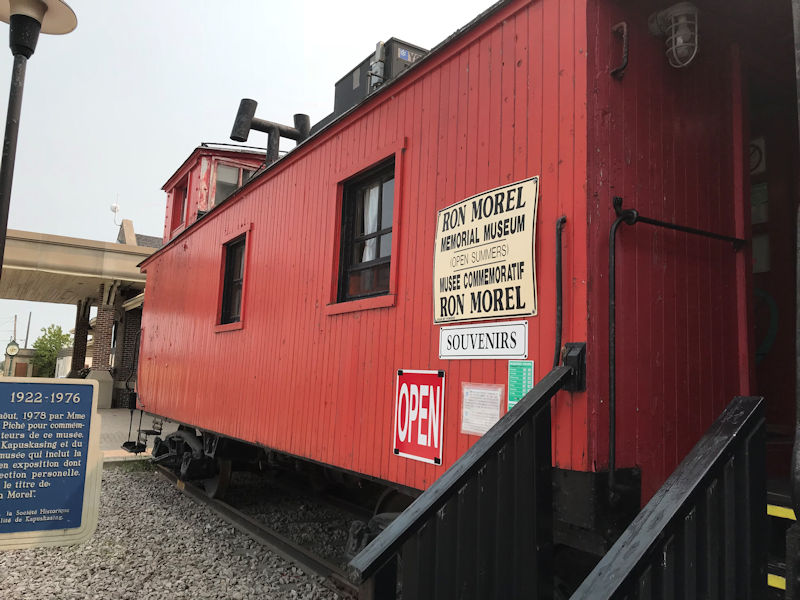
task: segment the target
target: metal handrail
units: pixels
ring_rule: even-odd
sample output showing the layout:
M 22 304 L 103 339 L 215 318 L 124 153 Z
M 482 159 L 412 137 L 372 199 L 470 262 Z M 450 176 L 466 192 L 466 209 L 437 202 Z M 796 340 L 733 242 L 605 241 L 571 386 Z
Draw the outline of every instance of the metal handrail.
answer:
M 484 435 L 429 488 L 424 492 L 396 519 L 348 564 L 350 579 L 359 584 L 370 578 L 401 549 L 403 544 L 415 533 L 419 526 L 429 519 L 453 497 L 469 478 L 473 476 L 499 448 L 525 424 L 532 412 L 539 408 L 561 389 L 570 378 L 573 369 L 565 366 L 556 367 L 528 392 L 518 404 L 502 418 Z
M 759 598 L 766 583 L 766 531 L 765 422 L 763 397 L 736 397 L 629 526 L 572 596 L 571 600 L 598 600 L 635 597 L 640 598 L 699 597 L 698 590 L 707 590 L 708 597 L 731 598 Z
M 609 236 L 609 319 L 608 352 L 609 356 L 608 371 L 609 393 L 609 436 L 608 459 L 609 465 L 608 488 L 609 501 L 613 504 L 619 499 L 616 489 L 616 241 L 617 231 L 623 223 L 630 226 L 642 223 L 657 227 L 731 243 L 735 252 L 746 246 L 746 240 L 686 226 L 641 216 L 636 209 L 622 209 L 623 197 L 615 196 L 612 201 L 614 210 L 617 217 L 611 226 Z

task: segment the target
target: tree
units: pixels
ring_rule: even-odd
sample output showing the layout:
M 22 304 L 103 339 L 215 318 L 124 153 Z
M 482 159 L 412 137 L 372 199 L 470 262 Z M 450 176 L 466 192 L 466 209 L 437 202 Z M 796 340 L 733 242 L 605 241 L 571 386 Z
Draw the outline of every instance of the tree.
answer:
M 72 338 L 70 334 L 63 331 L 59 325 L 51 325 L 46 328 L 41 329 L 42 335 L 34 342 L 33 346 L 35 353 L 32 362 L 34 366 L 36 376 L 47 377 L 53 377 L 55 373 L 56 364 L 58 352 L 71 344 Z

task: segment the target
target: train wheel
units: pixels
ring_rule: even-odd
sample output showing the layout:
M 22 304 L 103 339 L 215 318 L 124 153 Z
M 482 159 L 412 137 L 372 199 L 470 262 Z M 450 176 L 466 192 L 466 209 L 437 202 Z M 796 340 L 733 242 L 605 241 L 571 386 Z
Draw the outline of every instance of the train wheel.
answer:
M 413 498 L 391 488 L 387 488 L 381 495 L 375 504 L 373 516 L 384 513 L 398 513 L 402 512 L 413 502 Z
M 211 498 L 220 498 L 224 496 L 230 482 L 232 467 L 232 461 L 228 459 L 217 458 L 215 458 L 216 474 L 211 478 L 203 480 L 204 488 L 207 496 Z

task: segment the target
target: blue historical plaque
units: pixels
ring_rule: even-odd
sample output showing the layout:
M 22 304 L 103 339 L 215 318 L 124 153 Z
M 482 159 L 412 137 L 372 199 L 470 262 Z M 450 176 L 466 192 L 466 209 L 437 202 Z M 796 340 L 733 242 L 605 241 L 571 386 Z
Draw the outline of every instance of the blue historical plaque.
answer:
M 78 542 L 92 533 L 96 524 L 100 472 L 97 447 L 99 421 L 96 417 L 95 397 L 96 383 L 91 381 L 6 378 L 0 381 L 0 547 L 20 547 Z

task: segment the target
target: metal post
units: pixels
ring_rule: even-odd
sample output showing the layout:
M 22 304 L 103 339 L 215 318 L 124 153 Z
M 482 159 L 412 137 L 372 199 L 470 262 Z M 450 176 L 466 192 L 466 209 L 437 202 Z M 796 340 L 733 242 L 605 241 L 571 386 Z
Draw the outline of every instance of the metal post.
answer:
M 796 295 L 796 343 L 795 402 L 796 406 L 795 423 L 795 436 L 792 454 L 790 478 L 790 488 L 795 515 L 800 517 L 800 304 Z M 786 540 L 786 599 L 795 599 L 800 597 L 800 557 L 797 553 L 800 549 L 800 521 L 796 521 L 787 531 Z M 800 133 L 800 0 L 792 0 L 792 7 L 796 87 L 797 97 L 798 129 Z M 796 280 L 800 286 L 800 210 L 798 210 L 797 221 L 797 231 L 795 255 L 796 265 Z
M 5 133 L 0 170 L 0 266 L 3 265 L 4 254 L 14 168 L 25 75 L 27 62 L 27 58 L 21 54 L 15 54 L 14 59 L 10 89 Z M 0 278 L 3 272 L 0 268 Z

